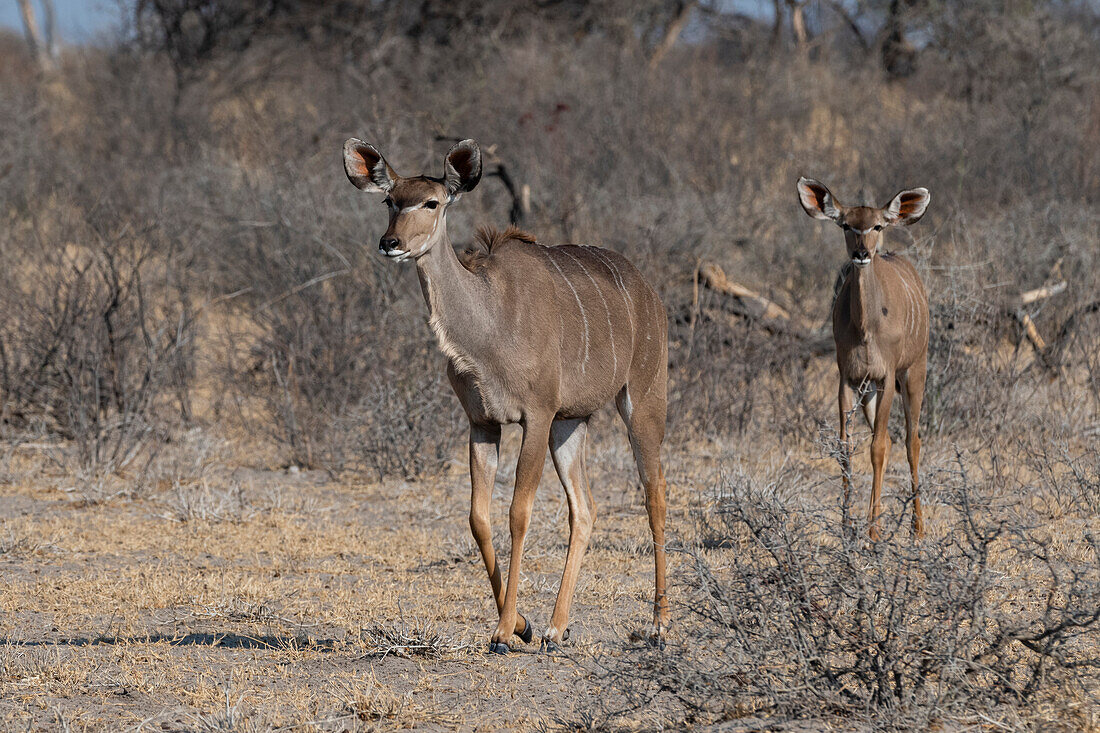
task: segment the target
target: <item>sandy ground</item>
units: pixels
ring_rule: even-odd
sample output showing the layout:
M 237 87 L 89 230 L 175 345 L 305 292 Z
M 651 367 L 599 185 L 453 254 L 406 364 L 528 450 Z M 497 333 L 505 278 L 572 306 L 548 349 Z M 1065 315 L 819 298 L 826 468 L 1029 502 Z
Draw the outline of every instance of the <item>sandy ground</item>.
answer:
M 0 730 L 150 730 L 165 731 L 573 729 L 619 703 L 600 675 L 605 665 L 620 666 L 651 621 L 652 555 L 641 490 L 621 425 L 607 413 L 594 417 L 588 465 L 599 516 L 575 595 L 569 640 L 556 655 L 541 654 L 537 639 L 548 623 L 566 553 L 568 509 L 551 464 L 547 460 L 526 547 L 519 610 L 535 624 L 535 644 L 513 640 L 512 655 L 486 653 L 496 614 L 485 572 L 468 527 L 469 485 L 465 463 L 458 458 L 444 476 L 422 481 L 349 482 L 320 473 L 278 469 L 270 458 L 229 449 L 202 452 L 181 444 L 174 468 L 156 479 L 88 487 L 33 450 L 14 452 L 0 478 Z M 669 486 L 669 546 L 699 547 L 698 513 L 706 511 L 716 480 L 739 465 L 757 475 L 783 469 L 810 501 L 834 501 L 840 490 L 838 466 L 811 442 L 786 447 L 746 440 L 723 446 L 695 444 L 666 451 Z M 520 435 L 515 428 L 506 431 L 492 509 L 497 550 L 507 559 L 507 514 Z M 674 641 L 689 625 L 682 605 L 692 580 L 684 553 L 669 554 Z M 887 517 L 896 515 L 909 484 L 903 451 L 894 450 L 882 499 Z M 860 425 L 853 462 L 855 499 L 861 513 L 869 488 L 868 431 Z M 922 475 L 953 467 L 955 444 L 926 439 Z M 924 496 L 930 542 L 942 541 L 946 516 L 934 493 Z M 660 725 L 660 710 L 644 710 L 615 720 L 642 728 Z M 734 549 L 707 549 L 708 560 L 720 568 Z
M 537 638 L 548 622 L 565 556 L 567 507 L 549 461 L 539 491 L 525 558 L 519 609 L 536 624 L 536 641 L 502 657 L 485 653 L 496 618 L 486 575 L 468 528 L 468 482 L 461 464 L 437 480 L 362 485 L 331 480 L 326 474 L 249 468 L 204 476 L 96 501 L 43 463 L 0 489 L 0 728 L 9 729 L 253 730 L 312 724 L 321 729 L 394 728 L 485 730 L 543 726 L 582 719 L 603 691 L 592 680 L 601 656 L 621 654 L 651 619 L 652 559 L 640 488 L 620 429 L 604 419 L 594 429 L 615 434 L 590 448 L 590 473 L 599 510 L 597 526 L 575 595 L 570 641 L 555 655 L 540 654 Z M 497 547 L 507 553 L 507 512 L 519 435 L 507 432 L 492 510 Z M 680 467 L 670 467 L 672 535 L 687 531 L 693 484 Z

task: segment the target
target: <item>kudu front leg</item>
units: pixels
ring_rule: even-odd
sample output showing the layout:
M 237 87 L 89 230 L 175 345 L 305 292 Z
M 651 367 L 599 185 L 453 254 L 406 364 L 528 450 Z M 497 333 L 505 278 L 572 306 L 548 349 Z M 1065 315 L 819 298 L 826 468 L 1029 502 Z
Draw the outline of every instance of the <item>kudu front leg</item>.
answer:
M 851 447 L 848 434 L 848 423 L 853 409 L 854 399 L 854 391 L 846 379 L 841 375 L 839 385 L 838 398 L 839 418 L 840 460 L 842 473 L 843 505 L 849 513 L 846 521 L 850 520 L 850 493 L 851 471 Z
M 507 585 L 498 625 L 491 639 L 490 652 L 505 654 L 510 651 L 508 641 L 517 627 L 518 619 L 516 605 L 524 542 L 529 525 L 535 495 L 543 470 L 552 416 L 546 418 L 528 419 L 525 423 L 522 443 L 516 469 L 516 482 L 509 517 L 511 541 L 511 551 Z
M 471 489 L 470 527 L 483 559 L 490 581 L 499 617 L 504 605 L 504 589 L 492 539 L 490 512 L 491 497 L 497 471 L 501 430 L 499 425 L 481 426 L 472 424 L 470 431 L 469 459 L 470 463 Z M 523 617 L 518 616 L 515 632 L 527 644 L 532 640 L 532 629 Z
M 893 374 L 888 374 L 878 394 L 877 402 L 873 416 L 873 436 L 871 446 L 871 458 L 873 473 L 872 488 L 868 511 L 869 527 L 869 536 L 874 541 L 879 540 L 878 518 L 881 511 L 881 490 L 891 444 L 888 428 L 891 407 L 895 392 L 895 379 Z

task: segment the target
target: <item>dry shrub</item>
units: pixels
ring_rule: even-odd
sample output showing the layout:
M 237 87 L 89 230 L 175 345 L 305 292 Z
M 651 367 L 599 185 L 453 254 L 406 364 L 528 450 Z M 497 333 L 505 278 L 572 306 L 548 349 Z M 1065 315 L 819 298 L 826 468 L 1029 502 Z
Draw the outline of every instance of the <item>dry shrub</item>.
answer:
M 396 295 L 395 290 L 416 281 L 401 282 L 401 270 L 370 261 L 345 210 L 325 203 L 322 196 L 342 181 L 322 181 L 318 175 L 293 186 L 256 186 L 243 196 L 239 186 L 212 194 L 237 197 L 225 205 L 223 227 L 232 233 L 232 249 L 221 256 L 219 278 L 235 293 L 234 314 L 244 330 L 232 331 L 225 359 L 227 387 L 235 400 L 247 408 L 241 411 L 246 426 L 266 433 L 283 448 L 291 464 L 340 471 L 370 472 L 379 478 L 392 475 L 407 477 L 438 471 L 453 455 L 461 434 L 453 429 L 459 410 L 445 380 L 445 363 L 417 317 L 422 306 L 415 290 Z M 315 210 L 327 208 L 332 218 L 317 229 Z
M 911 505 L 896 513 L 887 512 L 883 540 L 873 544 L 853 527 L 850 505 L 808 499 L 801 478 L 788 472 L 762 478 L 738 471 L 718 482 L 707 510 L 698 512 L 700 543 L 685 548 L 690 568 L 686 580 L 683 626 L 667 650 L 639 649 L 608 671 L 631 704 L 669 712 L 670 722 L 709 722 L 758 717 L 859 723 L 875 729 L 915 729 L 986 722 L 1013 726 L 1054 722 L 1069 727 L 1089 724 L 1083 711 L 1100 702 L 1100 549 L 1095 530 L 1094 473 L 1077 482 L 1087 489 L 1066 495 L 1063 486 L 1074 481 L 1073 464 L 1051 454 L 1042 457 L 1055 481 L 1037 486 L 1016 483 L 995 470 L 981 471 L 961 452 L 952 464 L 936 472 L 930 490 L 940 508 L 933 537 L 914 543 L 907 527 Z
M 417 657 L 438 659 L 471 653 L 471 647 L 468 643 L 449 636 L 433 627 L 431 623 L 417 619 L 410 623 L 406 621 L 385 622 L 360 630 L 360 641 L 366 648 L 365 657 L 382 659 L 391 655 L 407 659 Z
M 701 317 L 692 329 L 683 317 L 674 321 L 671 338 L 684 346 L 672 352 L 672 383 L 670 412 L 674 417 L 672 439 L 695 439 L 700 434 L 715 439 L 731 436 L 755 435 L 765 424 L 777 427 L 775 439 L 783 442 L 790 438 L 811 433 L 819 417 L 814 410 L 814 403 L 805 397 L 813 390 L 809 368 L 811 350 L 804 340 L 790 335 L 769 333 L 752 320 L 744 320 L 723 310 L 723 296 L 704 293 L 700 306 L 711 314 Z
M 0 292 L 0 307 L 6 315 L 0 326 L 0 426 L 9 438 L 44 433 L 66 439 L 73 448 L 71 465 L 95 476 L 125 470 L 166 437 L 167 427 L 185 415 L 189 404 L 187 396 L 193 374 L 195 321 L 189 305 L 155 261 L 142 233 L 125 224 L 119 232 L 103 232 L 93 225 L 89 232 L 96 240 L 86 246 L 52 250 L 18 249 L 10 260 L 9 280 Z

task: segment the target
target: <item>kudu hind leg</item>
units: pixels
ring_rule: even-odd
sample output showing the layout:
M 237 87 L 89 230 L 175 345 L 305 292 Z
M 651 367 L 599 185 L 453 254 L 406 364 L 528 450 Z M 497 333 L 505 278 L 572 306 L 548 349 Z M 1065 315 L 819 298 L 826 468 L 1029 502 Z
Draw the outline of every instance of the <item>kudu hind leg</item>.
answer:
M 509 524 L 511 540 L 511 552 L 504 601 L 498 625 L 491 639 L 490 651 L 500 653 L 509 652 L 508 641 L 518 627 L 520 619 L 516 611 L 516 604 L 524 544 L 529 525 L 535 496 L 543 470 L 552 417 L 531 416 L 523 425 L 523 438 L 517 463 L 515 488 L 509 514 Z
M 480 551 L 489 577 L 498 614 L 498 618 L 503 609 L 505 597 L 501 574 L 493 544 L 490 515 L 490 502 L 497 472 L 501 431 L 499 426 L 483 426 L 471 425 L 469 453 L 471 482 L 471 506 L 469 520 L 472 534 Z M 532 637 L 532 629 L 523 617 L 519 615 L 514 632 L 529 644 Z
M 631 445 L 645 492 L 646 508 L 653 540 L 655 578 L 654 611 L 652 636 L 656 638 L 663 636 L 669 624 L 669 611 L 666 587 L 665 527 L 667 510 L 666 485 L 660 458 L 660 451 L 664 435 L 666 406 L 663 400 L 652 400 L 649 404 L 632 405 L 628 391 L 625 386 L 617 398 L 617 405 L 621 416 L 626 424 Z
M 900 395 L 905 412 L 907 457 L 910 468 L 913 497 L 913 516 L 912 527 L 914 536 L 919 538 L 924 536 L 924 527 L 919 488 L 918 471 L 921 447 L 921 440 L 919 436 L 919 424 L 926 378 L 926 367 L 922 364 L 910 369 L 908 374 L 899 379 Z
M 595 506 L 592 500 L 586 472 L 585 459 L 588 419 L 556 420 L 551 426 L 550 447 L 555 468 L 565 491 L 569 509 L 569 521 L 570 533 L 566 561 L 550 625 L 543 637 L 543 644 L 548 650 L 563 640 L 567 628 L 570 610 L 580 568 L 590 537 L 595 518 Z

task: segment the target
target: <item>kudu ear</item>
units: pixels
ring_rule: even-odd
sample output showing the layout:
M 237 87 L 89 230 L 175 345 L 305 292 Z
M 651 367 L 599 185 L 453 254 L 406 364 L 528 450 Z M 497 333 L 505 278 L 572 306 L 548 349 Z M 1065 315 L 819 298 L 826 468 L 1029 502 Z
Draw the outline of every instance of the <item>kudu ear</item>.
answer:
M 930 201 L 930 195 L 927 189 L 920 187 L 899 192 L 884 209 L 887 220 L 890 224 L 899 225 L 910 225 L 919 220 L 924 214 Z
M 825 185 L 813 179 L 800 177 L 797 184 L 800 203 L 807 214 L 815 219 L 835 221 L 839 218 L 841 212 L 839 203 Z
M 482 173 L 482 157 L 479 147 L 473 139 L 466 139 L 454 145 L 447 154 L 444 167 L 444 184 L 450 196 L 455 197 L 471 190 L 479 183 Z
M 343 149 L 344 168 L 348 178 L 357 188 L 370 192 L 388 193 L 393 187 L 398 177 L 381 154 L 371 145 L 352 137 L 345 142 Z

